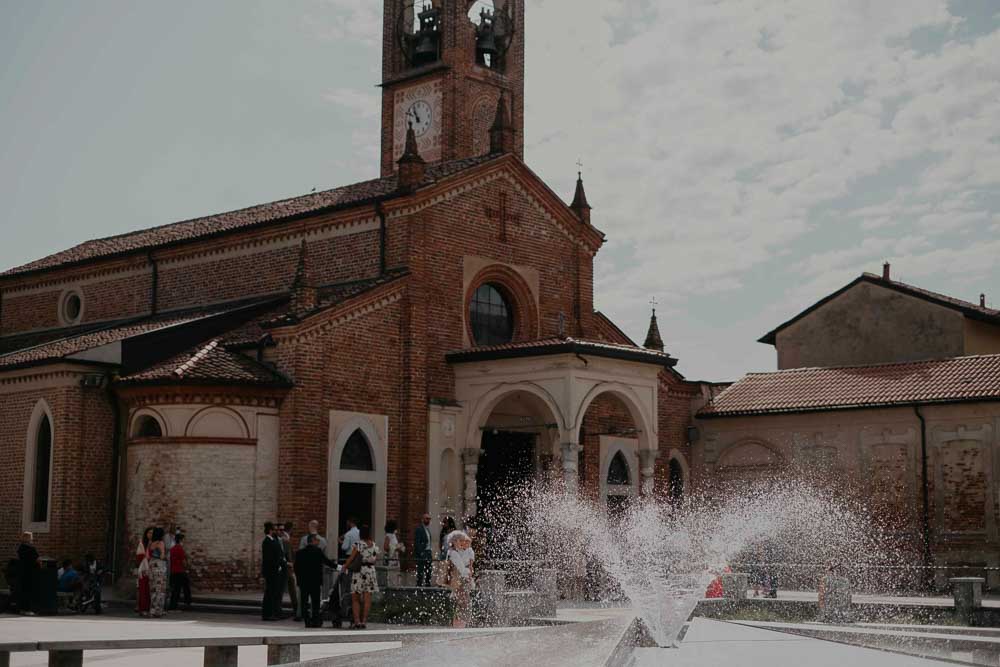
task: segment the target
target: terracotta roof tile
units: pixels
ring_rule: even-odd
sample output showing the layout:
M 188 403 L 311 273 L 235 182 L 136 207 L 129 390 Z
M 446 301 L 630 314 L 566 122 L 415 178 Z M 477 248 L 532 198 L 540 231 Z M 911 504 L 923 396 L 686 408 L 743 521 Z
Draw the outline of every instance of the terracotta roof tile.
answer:
M 246 384 L 289 387 L 292 383 L 277 371 L 238 352 L 227 349 L 218 338 L 209 342 L 182 353 L 140 372 L 120 378 L 119 382 L 129 384 Z
M 366 181 L 329 190 L 227 212 L 174 223 L 125 234 L 88 241 L 71 248 L 0 273 L 0 277 L 16 275 L 104 257 L 108 257 L 196 239 L 286 219 L 290 217 L 358 205 L 398 193 L 397 176 Z M 430 166 L 427 171 L 426 183 L 430 183 L 450 176 L 477 165 L 496 159 L 496 154 L 441 163 Z
M 478 347 L 450 352 L 446 356 L 449 362 L 465 362 L 517 357 L 569 353 L 590 354 L 624 358 L 669 366 L 673 366 L 677 361 L 668 354 L 636 346 L 593 340 L 568 337 L 563 338 L 556 337 L 544 339 Z
M 936 360 L 848 367 L 795 369 L 770 373 L 749 374 L 724 391 L 698 413 L 702 417 L 733 416 L 879 407 L 932 403 L 1000 400 L 1000 355 L 983 355 Z

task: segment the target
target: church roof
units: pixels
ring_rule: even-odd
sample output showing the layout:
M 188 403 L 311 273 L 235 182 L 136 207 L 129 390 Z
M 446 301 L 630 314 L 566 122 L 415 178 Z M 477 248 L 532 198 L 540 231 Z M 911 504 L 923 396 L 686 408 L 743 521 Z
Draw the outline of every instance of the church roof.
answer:
M 397 175 L 365 181 L 333 189 L 226 212 L 85 242 L 71 248 L 2 272 L 0 277 L 19 275 L 102 258 L 107 258 L 196 240 L 299 217 L 348 208 L 409 193 L 399 189 Z M 499 155 L 486 155 L 478 157 L 456 160 L 428 166 L 425 183 L 429 184 L 500 157 Z
M 289 387 L 293 384 L 280 373 L 264 364 L 226 347 L 220 339 L 216 338 L 207 343 L 181 353 L 140 372 L 122 377 L 119 382 L 127 384 L 245 384 L 285 387 Z
M 556 337 L 544 339 L 470 348 L 448 353 L 446 357 L 449 363 L 459 363 L 562 354 L 586 354 L 656 364 L 670 368 L 676 364 L 677 360 L 665 353 L 635 346 L 569 337 L 563 338 Z
M 888 279 L 878 275 L 866 272 L 847 285 L 810 306 L 792 318 L 761 337 L 758 342 L 774 345 L 778 333 L 849 290 L 862 283 L 869 283 L 957 311 L 969 318 L 1000 325 L 1000 310 L 990 308 L 907 284 L 899 281 Z
M 269 307 L 276 303 L 276 298 L 255 299 L 210 306 L 199 307 L 103 323 L 92 327 L 65 329 L 34 334 L 0 338 L 0 349 L 8 350 L 0 356 L 0 370 L 57 361 L 100 363 L 104 357 L 88 353 L 103 347 L 163 332 L 183 341 L 186 337 L 176 335 L 183 329 L 200 329 L 205 326 L 234 329 L 244 326 L 247 319 L 261 312 L 267 312 Z
M 699 417 L 724 417 L 918 405 L 925 404 L 988 401 L 1000 400 L 1000 355 L 982 355 L 935 360 L 846 367 L 794 369 L 769 373 L 750 373 L 716 397 L 698 413 Z

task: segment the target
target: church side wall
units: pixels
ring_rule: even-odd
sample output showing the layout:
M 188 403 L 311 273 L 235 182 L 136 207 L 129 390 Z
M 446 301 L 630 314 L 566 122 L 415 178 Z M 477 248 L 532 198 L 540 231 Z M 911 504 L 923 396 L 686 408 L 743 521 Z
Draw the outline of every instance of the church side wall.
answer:
M 386 517 L 403 520 L 406 507 L 416 501 L 411 487 L 424 485 L 425 469 L 418 463 L 425 454 L 423 441 L 414 441 L 412 416 L 404 412 L 404 396 L 413 382 L 419 384 L 419 376 L 410 376 L 405 365 L 406 344 L 402 331 L 406 308 L 405 299 L 383 306 L 320 334 L 296 337 L 292 334 L 277 333 L 276 360 L 279 368 L 293 378 L 295 385 L 282 404 L 280 415 L 279 488 L 278 512 L 281 519 L 294 521 L 299 535 L 310 519 L 317 519 L 322 526 L 333 525 L 337 517 L 327 517 L 328 486 L 339 483 L 339 478 L 328 479 L 330 446 L 330 410 L 388 417 L 388 483 L 386 495 Z M 380 536 L 383 526 L 377 524 L 373 529 Z M 422 406 L 422 420 L 426 422 L 426 406 Z
M 111 405 L 104 390 L 80 388 L 80 374 L 68 373 L 35 382 L 40 388 L 6 393 L 4 383 L 0 380 L 0 398 L 4 399 L 0 412 L 0 454 L 6 463 L 0 476 L 0 544 L 15 544 L 20 530 L 34 529 L 36 546 L 43 555 L 55 558 L 81 558 L 87 551 L 103 559 L 106 553 L 111 492 L 111 434 L 114 430 Z M 44 400 L 52 416 L 53 444 L 50 483 L 49 522 L 46 528 L 26 524 L 24 516 L 25 467 L 31 417 L 40 400 Z
M 776 340 L 779 370 L 794 368 L 860 365 L 962 356 L 965 348 L 964 317 L 953 310 L 879 286 L 862 282 L 778 333 Z
M 152 269 L 144 262 L 107 262 L 102 265 L 60 271 L 43 277 L 25 278 L 8 281 L 2 288 L 2 309 L 0 313 L 0 334 L 4 335 L 42 329 L 50 329 L 69 325 L 61 318 L 60 309 L 64 296 L 70 291 L 77 292 L 82 298 L 83 307 L 79 324 L 84 324 L 132 317 L 149 312 L 152 280 Z

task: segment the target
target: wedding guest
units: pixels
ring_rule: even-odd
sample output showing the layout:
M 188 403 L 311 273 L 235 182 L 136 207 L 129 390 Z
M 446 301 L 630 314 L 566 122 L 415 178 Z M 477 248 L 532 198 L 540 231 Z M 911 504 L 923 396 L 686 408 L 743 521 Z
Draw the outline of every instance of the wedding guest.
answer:
M 180 596 L 183 592 L 185 608 L 191 608 L 191 591 L 186 552 L 183 543 L 185 538 L 184 534 L 177 534 L 174 539 L 174 545 L 169 551 L 170 585 L 170 599 L 169 610 L 177 610 Z
M 302 620 L 298 596 L 298 588 L 295 571 L 293 567 L 286 567 L 286 580 L 284 586 L 287 589 L 294 616 L 294 620 L 298 622 Z M 291 544 L 291 532 L 293 529 L 293 523 L 290 521 L 278 524 L 277 533 L 281 543 L 285 560 L 287 564 L 291 565 L 294 560 L 294 555 Z
M 430 526 L 431 516 L 425 513 L 420 524 L 416 528 L 414 532 L 414 556 L 416 560 L 417 587 L 429 587 L 431 583 L 431 575 L 433 555 L 432 548 L 432 538 Z
M 450 535 L 457 529 L 457 526 L 454 517 L 448 516 L 442 520 L 441 531 L 439 538 L 439 545 L 440 559 L 444 561 L 447 557 L 447 552 L 449 548 L 448 537 Z
M 282 546 L 275 534 L 274 524 L 269 521 L 264 524 L 264 536 L 261 546 L 261 575 L 265 582 L 265 589 L 262 604 L 262 620 L 269 621 L 280 620 L 282 596 L 282 587 L 286 579 L 284 570 L 287 565 L 285 560 Z
M 153 529 L 147 557 L 149 565 L 149 616 L 156 618 L 162 617 L 165 611 L 167 591 L 167 552 L 164 540 L 165 533 L 164 529 L 158 527 Z
M 360 560 L 361 564 L 360 569 L 353 574 L 351 582 L 352 602 L 352 608 L 354 619 L 352 629 L 366 629 L 367 618 L 371 609 L 372 596 L 378 589 L 375 565 L 377 561 L 379 550 L 372 538 L 370 527 L 364 524 L 359 531 L 359 541 L 354 544 L 353 550 L 343 569 L 350 571 L 356 560 Z
M 136 611 L 143 616 L 148 616 L 150 609 L 150 569 L 148 559 L 148 548 L 152 541 L 153 527 L 147 527 L 144 531 L 135 552 L 135 557 L 137 568 L 137 602 Z
M 352 552 L 353 546 L 357 543 L 360 538 L 359 530 L 353 517 L 349 517 L 346 522 L 347 530 L 341 540 L 341 550 L 345 556 L 349 556 Z
M 26 531 L 22 533 L 20 544 L 17 549 L 17 558 L 19 562 L 20 570 L 18 578 L 18 610 L 20 614 L 28 616 L 34 615 L 32 608 L 32 602 L 39 564 L 39 554 L 33 543 L 33 536 L 31 532 Z
M 384 561 L 387 566 L 392 567 L 399 568 L 401 554 L 405 553 L 405 546 L 398 538 L 398 523 L 394 520 L 389 520 L 385 525 L 385 538 L 383 544 Z
M 453 621 L 453 628 L 465 628 L 469 619 L 470 601 L 470 594 L 474 588 L 473 571 L 473 563 L 475 559 L 475 553 L 471 547 L 471 538 L 463 531 L 456 531 L 451 535 L 447 559 L 447 565 L 448 571 L 447 580 L 452 592 L 455 605 L 455 613 Z
M 328 559 L 320 547 L 319 534 L 308 534 L 307 539 L 307 545 L 296 552 L 294 563 L 297 583 L 300 589 L 300 598 L 302 605 L 302 615 L 305 619 L 306 628 L 317 627 L 322 627 L 322 619 L 320 615 L 321 593 L 324 565 L 335 568 L 337 565 L 336 561 Z
M 319 548 L 325 553 L 327 548 L 327 541 L 323 536 L 318 534 L 319 521 L 315 520 L 311 520 L 308 525 L 308 533 L 301 537 L 298 548 L 303 550 L 307 545 L 311 537 L 315 535 L 318 539 Z

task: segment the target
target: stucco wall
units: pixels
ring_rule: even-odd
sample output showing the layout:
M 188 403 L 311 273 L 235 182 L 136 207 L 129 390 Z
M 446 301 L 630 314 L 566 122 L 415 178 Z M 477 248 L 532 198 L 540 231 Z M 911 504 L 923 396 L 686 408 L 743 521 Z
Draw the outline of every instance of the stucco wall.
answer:
M 889 538 L 919 546 L 922 497 L 921 424 L 912 406 L 887 409 L 698 420 L 702 436 L 693 451 L 693 475 L 703 491 L 718 490 L 726 480 L 744 484 L 762 476 L 776 476 L 805 473 L 837 493 L 858 494 L 869 503 L 872 520 L 883 525 Z M 921 407 L 926 423 L 929 507 L 933 551 L 937 564 L 1000 565 L 997 484 L 1000 479 L 1000 403 L 981 403 Z M 1000 585 L 995 573 L 989 575 L 992 586 Z
M 965 319 L 965 355 L 993 354 L 1000 353 L 1000 328 L 980 321 Z
M 776 343 L 779 369 L 857 365 L 960 356 L 965 353 L 966 330 L 963 316 L 953 310 L 873 284 L 862 282 L 778 333 Z

